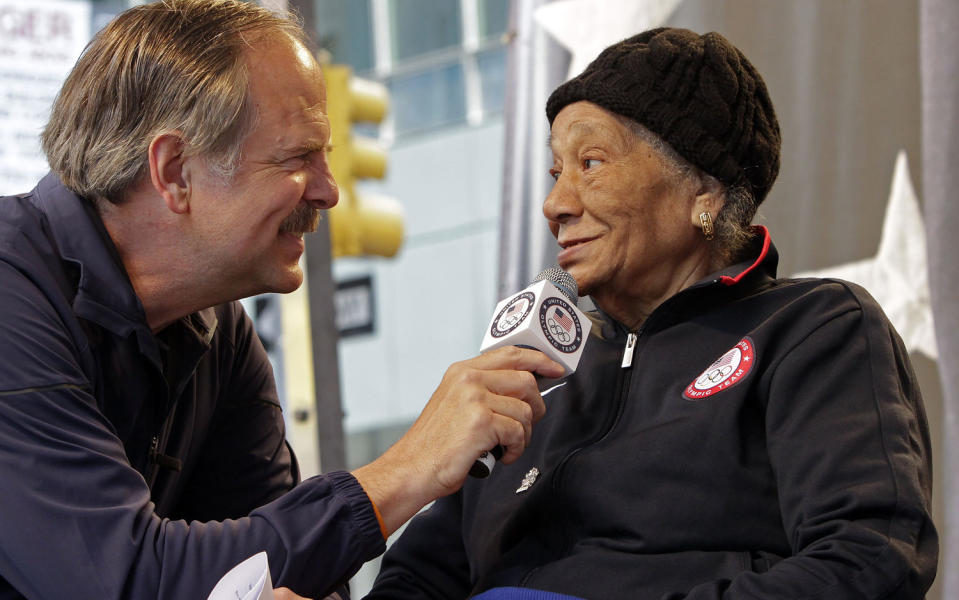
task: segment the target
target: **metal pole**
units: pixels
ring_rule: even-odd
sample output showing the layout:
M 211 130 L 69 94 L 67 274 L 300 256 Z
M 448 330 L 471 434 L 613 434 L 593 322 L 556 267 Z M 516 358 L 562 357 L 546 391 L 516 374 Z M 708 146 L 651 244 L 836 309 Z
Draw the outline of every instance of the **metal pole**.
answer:
M 341 405 L 338 359 L 338 336 L 335 319 L 335 308 L 333 299 L 335 290 L 332 273 L 329 220 L 324 218 L 316 232 L 307 238 L 306 249 L 306 274 L 312 346 L 314 387 L 315 391 L 315 413 L 318 438 L 320 473 L 347 468 L 343 423 L 344 414 Z M 316 39 L 313 0 L 270 0 L 274 4 L 283 4 L 283 8 L 295 11 L 300 17 L 310 37 Z

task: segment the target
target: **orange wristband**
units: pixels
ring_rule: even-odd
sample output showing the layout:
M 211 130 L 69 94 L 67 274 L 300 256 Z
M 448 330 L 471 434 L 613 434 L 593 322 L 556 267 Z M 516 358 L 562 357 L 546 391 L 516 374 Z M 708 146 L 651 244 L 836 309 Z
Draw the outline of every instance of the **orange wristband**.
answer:
M 383 536 L 384 540 L 388 538 L 387 530 L 385 525 L 381 514 L 378 508 L 371 498 L 370 501 L 376 517 L 378 521 L 382 536 Z

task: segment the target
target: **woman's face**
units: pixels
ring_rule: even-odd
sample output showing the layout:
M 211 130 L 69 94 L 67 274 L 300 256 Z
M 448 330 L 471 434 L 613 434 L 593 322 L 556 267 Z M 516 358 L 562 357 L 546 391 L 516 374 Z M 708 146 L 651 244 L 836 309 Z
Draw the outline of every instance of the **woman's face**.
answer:
M 581 101 L 567 106 L 557 115 L 552 126 L 550 144 L 553 155 L 552 174 L 556 181 L 542 208 L 551 230 L 561 247 L 557 262 L 577 280 L 581 295 L 591 295 L 604 310 L 603 298 L 638 298 L 651 302 L 661 300 L 689 284 L 692 276 L 704 276 L 702 261 L 707 258 L 698 216 L 696 185 L 667 171 L 658 152 L 635 136 L 609 112 L 590 102 Z

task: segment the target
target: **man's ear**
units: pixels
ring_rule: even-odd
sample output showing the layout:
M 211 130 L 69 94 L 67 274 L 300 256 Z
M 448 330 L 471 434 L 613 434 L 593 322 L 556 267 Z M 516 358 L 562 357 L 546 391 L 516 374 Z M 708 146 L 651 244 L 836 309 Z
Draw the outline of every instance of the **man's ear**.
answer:
M 189 212 L 190 193 L 189 180 L 185 168 L 186 159 L 184 153 L 185 142 L 179 131 L 160 133 L 152 139 L 148 151 L 151 182 L 156 191 L 162 196 L 168 208 L 174 213 L 181 214 Z
M 714 177 L 704 174 L 701 178 L 701 184 L 697 192 L 692 206 L 691 221 L 695 227 L 701 227 L 701 222 L 700 215 L 704 212 L 708 212 L 714 221 L 726 202 L 725 192 L 722 184 Z

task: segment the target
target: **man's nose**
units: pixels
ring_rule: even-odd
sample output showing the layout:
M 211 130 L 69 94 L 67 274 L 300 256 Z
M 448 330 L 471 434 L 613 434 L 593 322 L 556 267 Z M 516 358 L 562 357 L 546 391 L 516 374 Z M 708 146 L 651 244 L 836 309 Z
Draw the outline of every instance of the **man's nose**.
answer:
M 304 195 L 304 200 L 315 208 L 324 209 L 330 209 L 338 203 L 339 195 L 338 187 L 329 166 L 328 162 L 325 158 L 317 162 L 317 166 L 310 170 L 309 179 Z

